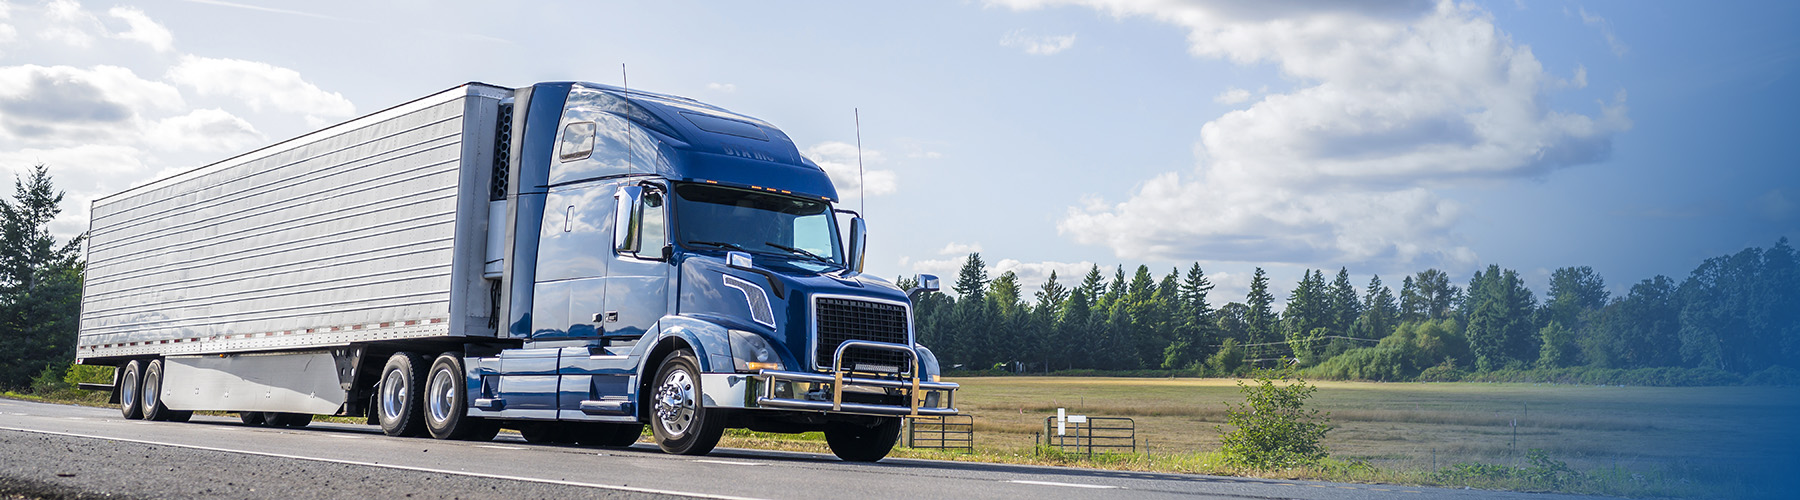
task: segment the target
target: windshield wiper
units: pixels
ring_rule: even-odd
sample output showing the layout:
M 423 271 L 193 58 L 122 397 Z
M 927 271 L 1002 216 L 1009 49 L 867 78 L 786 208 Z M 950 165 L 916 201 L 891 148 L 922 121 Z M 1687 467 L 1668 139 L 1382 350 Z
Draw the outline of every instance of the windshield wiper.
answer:
M 695 245 L 703 245 L 730 249 L 744 252 L 748 252 L 750 251 L 737 244 L 725 242 L 705 241 L 690 241 L 686 244 Z
M 765 242 L 765 244 L 794 254 L 804 256 L 823 263 L 837 266 L 836 262 L 803 249 L 772 242 Z

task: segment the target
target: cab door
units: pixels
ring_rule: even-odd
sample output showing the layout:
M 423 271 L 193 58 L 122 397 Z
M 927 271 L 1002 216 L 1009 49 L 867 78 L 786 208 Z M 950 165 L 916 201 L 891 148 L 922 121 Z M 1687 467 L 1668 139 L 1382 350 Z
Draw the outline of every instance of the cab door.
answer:
M 667 262 L 667 250 L 669 242 L 669 213 L 666 187 L 659 183 L 646 182 L 625 185 L 615 196 L 618 211 L 638 214 L 635 220 L 613 229 L 629 233 L 623 238 L 615 237 L 605 281 L 605 321 L 602 329 L 607 337 L 630 337 L 643 336 L 652 329 L 658 320 L 669 312 L 669 289 L 671 267 Z M 625 189 L 637 188 L 638 196 L 625 196 Z

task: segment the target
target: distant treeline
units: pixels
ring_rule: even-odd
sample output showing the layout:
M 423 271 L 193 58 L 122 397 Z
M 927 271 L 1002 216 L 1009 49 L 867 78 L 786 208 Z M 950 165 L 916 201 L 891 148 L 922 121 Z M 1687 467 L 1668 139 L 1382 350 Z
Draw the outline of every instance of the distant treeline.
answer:
M 1198 264 L 1157 277 L 1144 265 L 1128 276 L 1121 265 L 1108 279 L 1096 264 L 1079 282 L 1066 283 L 1055 273 L 1028 299 L 1012 271 L 991 279 L 980 254 L 969 255 L 953 286 L 958 295 L 926 294 L 914 310 L 919 341 L 932 348 L 945 366 L 963 370 L 999 370 L 1032 372 L 1161 370 L 1202 375 L 1237 375 L 1253 368 L 1297 364 L 1313 377 L 1378 380 L 1464 380 L 1602 383 L 1613 380 L 1662 385 L 1795 382 L 1800 364 L 1800 259 L 1784 237 L 1769 249 L 1753 248 L 1706 260 L 1680 281 L 1661 275 L 1635 283 L 1624 297 L 1612 297 L 1600 275 L 1586 265 L 1555 270 L 1546 296 L 1538 297 L 1513 270 L 1490 265 L 1459 288 L 1445 272 L 1431 268 L 1403 278 L 1397 293 L 1378 276 L 1359 288 L 1342 267 L 1331 279 L 1321 270 L 1308 270 L 1287 297 L 1285 311 L 1275 313 L 1265 271 L 1257 267 L 1246 300 L 1213 307 L 1207 295 L 1214 288 Z

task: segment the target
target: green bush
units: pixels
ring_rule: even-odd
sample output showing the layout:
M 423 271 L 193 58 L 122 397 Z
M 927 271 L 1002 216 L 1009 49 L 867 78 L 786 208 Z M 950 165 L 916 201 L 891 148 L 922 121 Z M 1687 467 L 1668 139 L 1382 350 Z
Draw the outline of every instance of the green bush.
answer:
M 1800 386 L 1800 371 L 1780 365 L 1775 365 L 1746 377 L 1742 382 L 1746 385 L 1775 386 Z
M 1377 347 L 1351 349 L 1316 366 L 1306 369 L 1303 373 L 1309 377 L 1339 380 L 1356 380 L 1399 381 L 1410 380 L 1414 371 L 1410 357 L 1402 350 Z
M 1221 435 L 1221 452 L 1232 465 L 1255 469 L 1273 469 L 1305 466 L 1315 464 L 1329 455 L 1321 441 L 1331 428 L 1328 414 L 1305 409 L 1305 401 L 1317 389 L 1301 380 L 1283 375 L 1281 380 L 1285 385 L 1277 385 L 1267 374 L 1257 377 L 1255 385 L 1238 384 L 1246 400 L 1242 403 L 1226 403 L 1227 424 L 1234 428 L 1228 431 L 1222 426 L 1214 426 Z
M 1236 340 L 1228 338 L 1224 340 L 1218 352 L 1208 358 L 1206 363 L 1212 374 L 1223 376 L 1235 374 L 1244 366 L 1245 352 Z
M 1416 381 L 1423 382 L 1456 382 L 1461 381 L 1467 376 L 1466 372 L 1456 367 L 1456 358 L 1448 358 L 1442 363 L 1425 369 L 1416 377 Z
M 1564 462 L 1549 458 L 1548 453 L 1540 449 L 1530 449 L 1526 456 L 1529 466 L 1517 468 L 1499 465 L 1476 463 L 1458 463 L 1433 474 L 1435 479 L 1453 484 L 1489 486 L 1517 481 L 1531 487 L 1548 490 L 1564 490 L 1570 486 L 1587 479 L 1585 475 L 1572 469 Z

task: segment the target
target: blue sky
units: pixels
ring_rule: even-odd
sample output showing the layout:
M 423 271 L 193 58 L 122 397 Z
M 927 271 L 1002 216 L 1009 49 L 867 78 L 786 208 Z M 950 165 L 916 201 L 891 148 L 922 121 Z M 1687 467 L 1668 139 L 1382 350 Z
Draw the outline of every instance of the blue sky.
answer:
M 234 1 L 0 2 L 0 169 L 15 173 L 45 161 L 70 197 L 55 230 L 72 235 L 85 227 L 89 199 L 469 81 L 515 86 L 565 79 L 617 84 L 624 64 L 632 87 L 692 97 L 770 121 L 782 128 L 851 195 L 856 189 L 853 109 L 862 113 L 866 201 L 872 233 L 869 271 L 886 276 L 926 272 L 952 276 L 968 251 L 979 250 L 997 275 L 1011 269 L 1033 288 L 1052 270 L 1074 280 L 1091 265 L 1148 264 L 1159 274 L 1199 261 L 1219 285 L 1213 303 L 1241 300 L 1253 266 L 1268 268 L 1280 298 L 1306 268 L 1349 268 L 1360 287 L 1375 272 L 1396 289 L 1402 275 L 1435 266 L 1462 280 L 1487 263 L 1517 269 L 1541 292 L 1551 269 L 1593 265 L 1617 292 L 1656 273 L 1680 278 L 1705 258 L 1800 235 L 1800 164 L 1793 160 L 1800 12 L 1792 3 L 1551 1 L 1440 2 L 1021 0 L 882 3 L 854 2 L 305 2 Z

